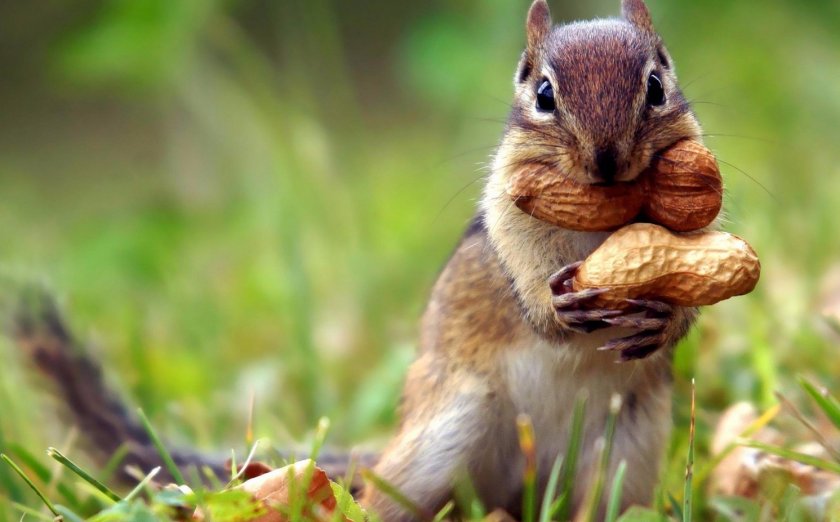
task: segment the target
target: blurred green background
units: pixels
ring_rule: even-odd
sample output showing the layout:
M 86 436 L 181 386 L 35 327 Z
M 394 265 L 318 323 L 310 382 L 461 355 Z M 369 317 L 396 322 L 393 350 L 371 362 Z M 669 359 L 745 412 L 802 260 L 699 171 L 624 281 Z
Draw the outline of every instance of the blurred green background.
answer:
M 0 267 L 12 278 L 47 280 L 121 392 L 146 410 L 168 439 L 220 450 L 242 446 L 250 391 L 257 396 L 256 432 L 278 445 L 304 440 L 322 414 L 333 420 L 330 442 L 336 445 L 382 440 L 392 429 L 402 378 L 416 342 L 416 326 L 431 284 L 473 212 L 488 158 L 501 133 L 511 94 L 512 75 L 523 43 L 527 0 L 396 2 L 389 0 L 122 0 L 0 2 Z M 774 390 L 792 390 L 795 374 L 813 375 L 837 392 L 838 344 L 821 315 L 827 299 L 840 292 L 828 275 L 840 265 L 840 129 L 840 2 L 812 0 L 648 1 L 683 83 L 708 134 L 706 142 L 719 156 L 727 187 L 727 229 L 749 239 L 763 259 L 764 275 L 756 292 L 705 310 L 698 326 L 678 351 L 672 468 L 665 481 L 682 482 L 690 378 L 697 378 L 701 459 L 716 412 L 742 398 L 768 407 Z M 6 339 L 0 340 L 0 447 L 13 441 L 36 453 L 68 436 L 42 388 Z M 618 0 L 551 1 L 555 21 L 617 15 Z

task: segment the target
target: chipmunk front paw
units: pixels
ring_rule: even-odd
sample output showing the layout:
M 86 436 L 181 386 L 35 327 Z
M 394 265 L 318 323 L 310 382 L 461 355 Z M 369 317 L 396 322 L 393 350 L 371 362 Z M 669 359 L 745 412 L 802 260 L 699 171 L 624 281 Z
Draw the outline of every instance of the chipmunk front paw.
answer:
M 607 291 L 607 289 L 593 288 L 575 292 L 572 287 L 572 281 L 578 268 L 581 266 L 582 262 L 577 262 L 566 266 L 552 276 L 548 281 L 552 291 L 552 305 L 555 310 L 557 319 L 563 328 L 579 333 L 588 333 L 612 326 L 606 320 L 620 317 L 624 312 L 620 310 L 615 310 L 596 308 L 592 306 L 593 299 Z
M 580 333 L 588 333 L 608 327 L 619 327 L 637 330 L 633 335 L 612 339 L 598 349 L 600 351 L 615 351 L 620 353 L 620 361 L 638 360 L 647 357 L 666 345 L 671 337 L 671 329 L 675 316 L 675 308 L 667 303 L 651 300 L 625 300 L 631 306 L 620 309 L 611 309 L 599 308 L 594 305 L 594 298 L 608 291 L 608 289 L 595 288 L 578 291 L 573 290 L 572 281 L 582 262 L 577 262 L 566 266 L 552 276 L 548 281 L 552 291 L 552 302 L 558 322 L 566 329 Z
M 616 351 L 620 353 L 620 362 L 642 359 L 647 357 L 666 345 L 672 337 L 670 329 L 675 320 L 675 308 L 667 303 L 651 300 L 637 300 L 629 299 L 625 301 L 632 306 L 628 309 L 628 315 L 617 316 L 604 319 L 609 325 L 634 329 L 638 332 L 629 336 L 613 339 L 598 349 L 602 351 Z

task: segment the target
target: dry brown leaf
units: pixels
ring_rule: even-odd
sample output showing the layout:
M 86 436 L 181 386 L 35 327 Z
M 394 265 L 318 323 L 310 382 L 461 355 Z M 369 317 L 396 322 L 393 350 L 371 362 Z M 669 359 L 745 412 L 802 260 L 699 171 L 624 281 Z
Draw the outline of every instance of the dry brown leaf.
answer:
M 269 471 L 247 480 L 235 488 L 249 493 L 266 507 L 266 512 L 260 516 L 242 521 L 245 522 L 287 522 L 287 517 L 282 514 L 282 508 L 289 508 L 292 500 L 292 494 L 299 495 L 298 489 L 309 479 L 309 484 L 305 494 L 308 502 L 303 511 L 308 520 L 323 521 L 331 520 L 336 507 L 336 501 L 327 474 L 310 460 L 303 460 L 285 467 Z M 198 521 L 204 520 L 204 514 L 197 509 L 192 518 Z M 259 466 L 253 470 L 261 473 L 263 466 Z

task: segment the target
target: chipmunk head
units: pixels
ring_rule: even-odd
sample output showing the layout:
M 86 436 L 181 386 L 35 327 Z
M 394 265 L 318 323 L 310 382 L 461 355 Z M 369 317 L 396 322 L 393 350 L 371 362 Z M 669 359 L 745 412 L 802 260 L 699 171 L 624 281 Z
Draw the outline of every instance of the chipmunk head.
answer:
M 495 170 L 510 171 L 518 166 L 537 163 L 549 166 L 552 172 L 569 177 L 581 183 L 609 183 L 632 180 L 646 168 L 656 152 L 683 138 L 699 136 L 699 126 L 679 88 L 671 60 L 652 24 L 651 18 L 643 0 L 622 0 L 622 18 L 584 22 L 553 26 L 546 0 L 534 0 L 527 17 L 527 47 L 522 56 L 515 75 L 515 99 L 505 135 L 495 161 Z

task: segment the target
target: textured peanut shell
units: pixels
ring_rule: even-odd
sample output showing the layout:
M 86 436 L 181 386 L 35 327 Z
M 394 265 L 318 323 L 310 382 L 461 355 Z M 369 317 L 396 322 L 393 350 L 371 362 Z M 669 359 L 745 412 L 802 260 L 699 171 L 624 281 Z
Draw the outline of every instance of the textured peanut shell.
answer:
M 589 288 L 607 288 L 611 291 L 597 297 L 597 305 L 612 308 L 626 307 L 625 299 L 654 299 L 681 306 L 700 306 L 713 304 L 731 297 L 748 293 L 755 287 L 760 275 L 760 263 L 754 250 L 743 240 L 734 235 L 719 231 L 677 235 L 660 226 L 646 223 L 637 223 L 619 229 L 586 259 L 577 272 L 573 281 L 573 288 L 577 291 Z
M 615 229 L 627 223 L 637 216 L 642 209 L 643 199 L 639 186 L 635 183 L 622 183 L 608 186 L 586 185 L 579 184 L 565 176 L 556 174 L 544 166 L 525 167 L 511 177 L 507 186 L 507 192 L 521 210 L 538 219 L 569 229 L 581 231 L 598 231 Z
M 660 224 L 674 231 L 690 231 L 702 228 L 710 224 L 720 212 L 722 203 L 722 179 L 714 155 L 702 145 L 692 140 L 682 140 L 657 157 L 642 178 L 648 197 L 644 204 L 643 212 L 652 222 Z
M 606 186 L 581 184 L 545 166 L 540 165 L 524 167 L 513 174 L 508 181 L 506 191 L 517 207 L 536 218 L 567 229 L 583 231 L 600 231 L 617 229 L 638 217 L 643 217 L 677 231 L 697 230 L 710 224 L 720 211 L 722 200 L 722 183 L 717 165 L 712 152 L 693 140 L 682 140 L 659 154 L 652 164 L 636 181 Z

